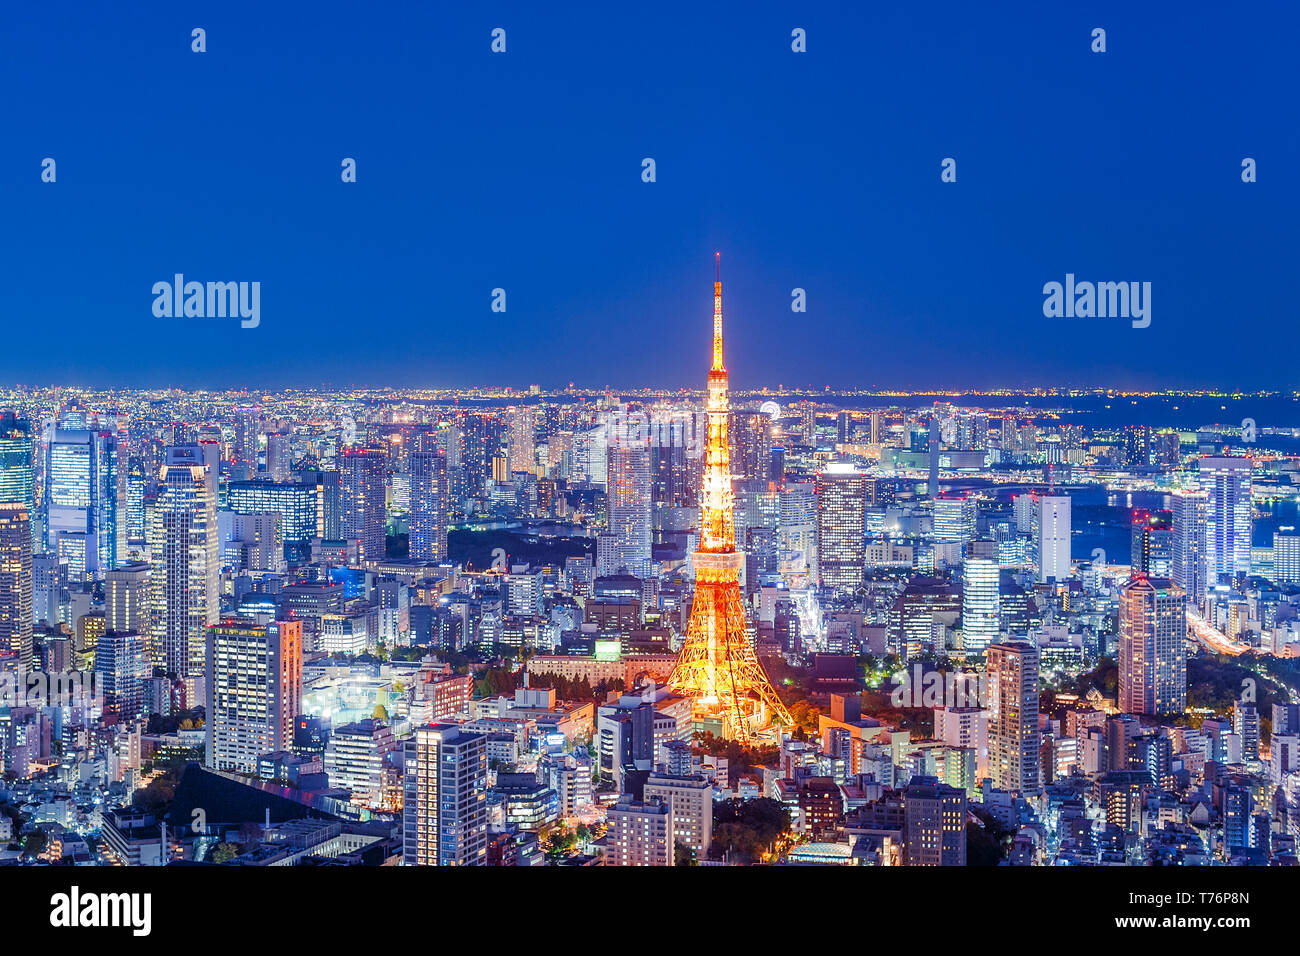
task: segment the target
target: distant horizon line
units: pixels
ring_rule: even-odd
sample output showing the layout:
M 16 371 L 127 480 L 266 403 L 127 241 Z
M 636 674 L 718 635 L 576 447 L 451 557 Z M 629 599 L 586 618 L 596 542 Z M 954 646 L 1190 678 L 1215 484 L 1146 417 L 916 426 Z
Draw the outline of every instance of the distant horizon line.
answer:
M 473 385 L 388 385 L 357 382 L 345 384 L 325 383 L 309 386 L 233 384 L 224 386 L 168 384 L 152 386 L 67 383 L 40 384 L 0 383 L 0 395 L 60 390 L 91 393 L 112 392 L 150 394 L 171 392 L 200 393 L 258 392 L 263 394 L 360 392 L 423 393 L 482 393 L 482 397 L 534 397 L 557 394 L 601 395 L 611 393 L 646 394 L 704 394 L 704 386 L 634 385 L 588 385 L 572 383 L 566 386 L 489 384 Z M 1265 387 L 1243 388 L 1210 385 L 1196 386 L 1041 386 L 1033 385 L 979 386 L 770 386 L 732 387 L 732 394 L 781 396 L 856 395 L 888 397 L 929 396 L 954 396 L 1135 397 L 1300 397 L 1300 388 Z

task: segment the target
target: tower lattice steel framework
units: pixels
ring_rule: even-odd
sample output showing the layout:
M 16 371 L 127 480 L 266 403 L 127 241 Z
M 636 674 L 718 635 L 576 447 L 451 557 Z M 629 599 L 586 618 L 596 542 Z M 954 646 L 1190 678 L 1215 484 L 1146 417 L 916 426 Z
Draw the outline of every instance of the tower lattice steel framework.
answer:
M 724 738 L 748 740 L 777 722 L 790 727 L 792 720 L 776 693 L 749 640 L 739 582 L 744 555 L 736 550 L 728 434 L 728 374 L 723 362 L 720 254 L 715 284 L 713 356 L 707 387 L 707 443 L 701 495 L 700 545 L 693 557 L 696 584 L 686 638 L 669 681 L 669 690 L 693 700 L 695 719 L 720 721 Z

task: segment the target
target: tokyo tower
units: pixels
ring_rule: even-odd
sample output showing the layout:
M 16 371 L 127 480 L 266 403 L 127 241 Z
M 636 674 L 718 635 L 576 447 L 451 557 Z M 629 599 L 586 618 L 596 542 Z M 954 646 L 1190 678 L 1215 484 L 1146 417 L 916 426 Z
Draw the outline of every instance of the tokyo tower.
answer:
M 729 404 L 727 371 L 723 363 L 720 252 L 716 262 L 712 363 L 707 384 L 707 443 L 702 486 L 699 548 L 693 555 L 696 586 L 685 640 L 668 684 L 670 691 L 693 700 L 695 722 L 719 725 L 722 738 L 749 740 L 775 723 L 793 724 L 757 657 L 746 631 L 745 611 L 738 582 L 745 555 L 736 550 L 728 434 Z

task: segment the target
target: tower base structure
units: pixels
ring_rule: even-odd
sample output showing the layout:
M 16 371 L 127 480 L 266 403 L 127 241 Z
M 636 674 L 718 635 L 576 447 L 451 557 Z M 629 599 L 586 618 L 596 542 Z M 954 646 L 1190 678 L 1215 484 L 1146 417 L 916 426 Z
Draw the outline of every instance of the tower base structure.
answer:
M 668 684 L 671 692 L 693 699 L 693 717 L 700 730 L 710 730 L 728 740 L 751 741 L 774 732 L 774 724 L 792 725 L 791 717 L 776 693 L 749 640 L 739 582 L 744 553 L 696 552 L 693 556 L 696 584 L 686 638 Z

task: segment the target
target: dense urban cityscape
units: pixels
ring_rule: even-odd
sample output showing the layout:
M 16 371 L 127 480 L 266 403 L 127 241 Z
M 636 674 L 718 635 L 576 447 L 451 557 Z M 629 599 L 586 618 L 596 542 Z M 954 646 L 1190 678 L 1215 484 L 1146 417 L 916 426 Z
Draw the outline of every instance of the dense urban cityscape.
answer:
M 709 939 L 747 948 L 883 928 L 911 944 L 925 930 L 997 925 L 1031 946 L 1133 930 L 1284 929 L 1286 883 L 1270 870 L 1300 863 L 1300 393 L 1293 342 L 1297 138 L 1279 93 L 1294 87 L 1297 6 L 1265 2 L 1242 18 L 1210 6 L 928 5 L 737 3 L 443 5 L 75 3 L 5 10 L 0 315 L 0 779 L 0 898 L 25 943 L 156 939 L 168 946 L 276 944 L 323 926 L 400 939 L 447 907 L 492 944 L 568 948 L 573 930 L 613 928 L 613 944 Z M 708 905 L 722 892 L 744 900 L 734 930 Z M 659 904 L 667 887 L 695 894 L 691 905 Z
M 722 281 L 717 281 L 704 391 L 546 389 L 209 391 L 10 387 L 0 393 L 0 863 L 15 865 L 440 866 L 1014 866 L 1295 865 L 1300 813 L 1300 397 L 1293 393 L 1059 391 L 944 393 L 765 389 L 731 392 L 724 356 Z

